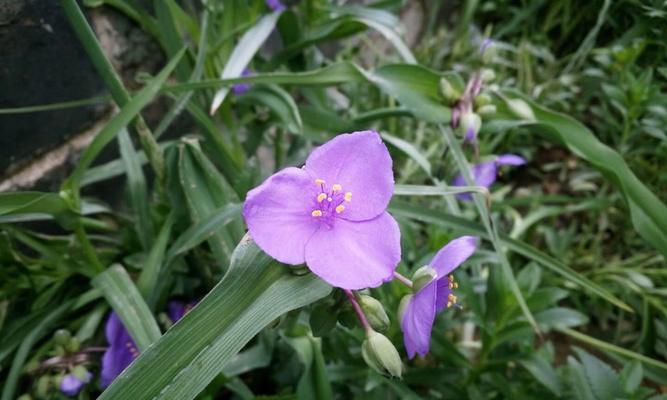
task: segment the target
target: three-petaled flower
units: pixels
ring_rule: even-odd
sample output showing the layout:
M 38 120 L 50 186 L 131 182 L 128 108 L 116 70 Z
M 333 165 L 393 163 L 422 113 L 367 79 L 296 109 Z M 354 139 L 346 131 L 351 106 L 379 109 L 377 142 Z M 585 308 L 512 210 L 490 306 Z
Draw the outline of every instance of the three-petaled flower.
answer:
M 410 296 L 401 319 L 401 329 L 404 335 L 404 342 L 409 358 L 413 358 L 417 354 L 424 356 L 429 352 L 431 334 L 436 313 L 455 304 L 457 299 L 452 290 L 459 286 L 450 274 L 473 254 L 476 248 L 477 238 L 470 236 L 464 236 L 451 241 L 437 253 L 429 265 L 434 272 L 433 278 L 420 288 L 416 288 L 416 292 Z
M 498 167 L 506 165 L 511 166 L 518 166 L 523 165 L 527 162 L 525 159 L 519 156 L 511 154 L 505 154 L 503 155 L 495 156 L 492 160 L 486 161 L 472 166 L 471 171 L 474 181 L 476 185 L 488 188 L 494 183 L 497 178 L 498 172 Z M 458 174 L 452 181 L 452 186 L 466 186 L 465 180 L 462 174 Z M 457 194 L 457 197 L 463 200 L 471 200 L 472 198 L 471 193 Z
M 286 168 L 269 177 L 266 181 L 248 193 L 243 210 L 243 214 L 251 236 L 261 249 L 280 262 L 295 265 L 305 263 L 311 271 L 333 286 L 348 289 L 359 289 L 377 286 L 393 278 L 393 273 L 401 257 L 399 226 L 386 209 L 393 192 L 394 183 L 391 158 L 377 131 L 362 131 L 338 136 L 313 151 L 302 168 Z

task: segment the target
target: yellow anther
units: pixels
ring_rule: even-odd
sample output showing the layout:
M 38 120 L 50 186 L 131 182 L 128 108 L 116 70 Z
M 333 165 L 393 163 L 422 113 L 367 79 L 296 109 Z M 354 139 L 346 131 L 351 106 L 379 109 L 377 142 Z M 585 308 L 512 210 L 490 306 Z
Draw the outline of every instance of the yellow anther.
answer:
M 335 191 L 341 191 L 342 189 L 342 185 L 338 184 L 333 184 L 332 186 L 332 190 Z
M 320 210 L 313 210 L 311 213 L 312 216 L 315 217 L 321 217 L 322 215 L 322 211 Z
M 345 201 L 350 202 L 352 198 L 352 192 L 346 192 L 344 196 Z
M 338 205 L 335 209 L 336 213 L 340 213 L 339 214 L 343 212 L 345 208 L 342 204 L 340 205 Z
M 318 203 L 323 201 L 326 197 L 327 199 L 327 194 L 323 193 L 320 193 L 317 197 L 317 201 Z
M 453 303 L 452 302 L 448 302 L 447 304 L 447 308 L 448 308 L 452 307 Z
M 448 296 L 448 300 L 451 302 L 456 303 L 457 299 L 458 298 L 454 295 L 450 293 Z
M 319 178 L 315 180 L 315 184 L 320 185 L 324 184 L 326 182 L 322 179 L 319 179 Z

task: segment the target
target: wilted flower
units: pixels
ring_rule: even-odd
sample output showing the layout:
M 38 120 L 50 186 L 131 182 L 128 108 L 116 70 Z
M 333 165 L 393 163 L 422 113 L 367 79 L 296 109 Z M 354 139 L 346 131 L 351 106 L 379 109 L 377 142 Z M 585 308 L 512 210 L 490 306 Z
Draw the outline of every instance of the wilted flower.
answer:
M 238 83 L 233 85 L 232 86 L 232 92 L 236 95 L 240 95 L 245 93 L 250 89 L 251 85 L 250 83 Z M 245 68 L 240 76 L 245 77 L 252 75 L 249 69 Z
M 497 156 L 494 159 L 477 164 L 472 167 L 471 172 L 474 179 L 475 185 L 488 188 L 494 183 L 497 178 L 498 171 L 498 167 L 503 165 L 518 166 L 525 164 L 526 160 L 520 156 L 509 154 Z M 458 174 L 452 181 L 452 186 L 466 186 L 466 182 L 462 174 Z M 456 196 L 463 200 L 471 200 L 472 198 L 471 193 L 463 193 Z
M 286 9 L 285 5 L 279 0 L 266 0 L 266 5 L 273 11 L 282 11 Z
M 378 133 L 374 131 L 363 131 L 337 136 L 313 151 L 302 168 L 286 168 L 269 177 L 264 183 L 249 192 L 244 205 L 243 214 L 251 236 L 262 250 L 280 262 L 295 265 L 305 263 L 311 271 L 333 286 L 348 289 L 358 289 L 377 286 L 392 279 L 394 270 L 400 259 L 400 233 L 396 221 L 385 210 L 392 195 L 394 184 L 391 158 Z
M 409 358 L 413 358 L 417 354 L 423 356 L 428 354 L 431 334 L 436 313 L 447 307 L 450 307 L 456 303 L 457 299 L 453 292 L 458 285 L 450 273 L 470 257 L 476 249 L 477 238 L 470 236 L 463 236 L 452 241 L 439 251 L 429 265 L 429 273 L 435 275 L 422 285 L 414 285 L 415 293 L 410 296 L 401 318 L 401 329 L 404 335 L 404 342 Z M 413 279 L 416 284 L 418 279 Z
M 64 376 L 60 384 L 60 391 L 68 396 L 73 396 L 77 395 L 84 386 L 89 383 L 92 377 L 92 373 L 85 371 L 83 375 L 83 379 L 73 373 L 68 374 Z

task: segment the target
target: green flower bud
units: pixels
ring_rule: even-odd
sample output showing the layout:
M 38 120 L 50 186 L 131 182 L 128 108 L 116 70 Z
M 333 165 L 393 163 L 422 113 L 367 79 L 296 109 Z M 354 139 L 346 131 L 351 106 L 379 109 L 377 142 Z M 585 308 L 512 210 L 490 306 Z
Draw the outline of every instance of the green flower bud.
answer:
M 67 352 L 73 353 L 78 351 L 80 348 L 80 342 L 78 338 L 74 337 L 72 337 L 68 342 L 65 348 L 66 348 Z
M 469 136 L 469 131 L 472 131 L 472 136 L 476 137 L 481 127 L 482 122 L 480 116 L 472 112 L 465 112 L 461 117 L 460 121 L 459 130 L 460 134 L 466 137 Z
M 372 368 L 380 374 L 389 375 L 393 377 L 401 377 L 402 371 L 402 362 L 397 350 L 388 338 L 381 334 L 371 330 L 368 334 L 362 345 L 362 356 L 368 366 Z
M 495 57 L 497 53 L 496 47 L 492 40 L 487 39 L 483 45 L 482 56 L 482 62 L 485 64 L 492 62 Z
M 520 99 L 505 99 L 505 103 L 506 103 L 510 111 L 517 117 L 521 119 L 533 121 L 535 120 L 535 116 L 532 109 L 524 100 Z
M 28 394 L 23 394 L 16 399 L 18 400 L 32 400 L 32 397 Z
M 81 365 L 78 365 L 73 368 L 71 373 L 82 381 L 87 382 L 89 379 L 88 371 L 85 367 Z
M 448 102 L 452 103 L 456 101 L 460 98 L 461 94 L 457 91 L 447 79 L 443 77 L 440 81 L 440 88 L 441 92 L 444 97 Z
M 69 341 L 71 337 L 71 333 L 67 330 L 63 329 L 59 329 L 54 333 L 53 338 L 54 342 L 58 345 L 62 346 L 66 346 Z
M 490 95 L 486 93 L 481 93 L 475 98 L 474 103 L 476 107 L 481 107 L 492 103 L 492 99 Z
M 40 363 L 36 360 L 32 360 L 25 364 L 25 371 L 30 374 L 37 372 L 37 371 L 40 367 Z
M 52 381 L 52 377 L 49 375 L 42 375 L 37 381 L 36 390 L 35 388 L 35 393 L 38 398 L 46 398 L 51 387 Z M 60 384 L 58 382 L 56 385 Z
M 412 278 L 413 286 L 413 290 L 415 293 L 417 292 L 437 277 L 437 273 L 434 269 L 429 266 L 423 266 L 417 270 L 414 274 Z
M 496 76 L 495 72 L 491 69 L 485 68 L 481 73 L 481 78 L 483 82 L 488 83 L 494 81 Z
M 497 109 L 495 105 L 490 104 L 482 106 L 475 111 L 482 116 L 486 116 L 493 115 L 497 112 Z
M 390 326 L 390 320 L 385 310 L 380 302 L 371 296 L 361 294 L 356 298 L 372 328 L 379 331 L 384 331 Z
M 397 315 L 398 314 L 399 325 L 403 318 L 406 310 L 409 303 L 413 296 L 412 294 L 408 295 L 405 295 L 401 300 L 399 304 Z

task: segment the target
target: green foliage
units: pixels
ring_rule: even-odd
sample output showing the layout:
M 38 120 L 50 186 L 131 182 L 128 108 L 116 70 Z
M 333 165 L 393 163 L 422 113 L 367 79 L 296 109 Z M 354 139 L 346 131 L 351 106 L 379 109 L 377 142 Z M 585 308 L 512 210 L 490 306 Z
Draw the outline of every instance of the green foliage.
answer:
M 65 14 L 112 96 L 0 110 L 0 114 L 36 112 L 113 101 L 119 109 L 88 146 L 57 193 L 23 191 L 0 194 L 0 372 L 3 400 L 29 394 L 33 398 L 65 398 L 57 389 L 61 378 L 78 364 L 99 375 L 101 346 L 106 346 L 104 323 L 110 309 L 117 312 L 142 353 L 103 393 L 95 381 L 85 387 L 79 398 L 126 399 L 300 398 L 439 399 L 565 398 L 584 399 L 659 399 L 656 388 L 667 383 L 667 322 L 665 257 L 667 253 L 667 134 L 667 77 L 664 36 L 667 14 L 663 2 L 551 1 L 378 2 L 368 6 L 338 6 L 323 0 L 291 2 L 285 11 L 271 12 L 263 1 L 184 1 L 90 0 L 85 6 L 112 8 L 131 19 L 161 47 L 164 65 L 135 92 L 129 91 L 105 55 L 75 0 L 61 0 Z M 482 237 L 482 247 L 456 275 L 460 308 L 451 308 L 437 316 L 428 357 L 406 360 L 397 312 L 408 289 L 396 281 L 360 294 L 377 312 L 372 322 L 403 356 L 403 368 L 390 356 L 395 380 L 379 374 L 366 365 L 370 347 L 345 296 L 299 266 L 283 266 L 260 251 L 245 234 L 241 205 L 247 192 L 280 168 L 301 165 L 313 147 L 343 131 L 378 129 L 393 156 L 396 185 L 390 211 L 400 223 L 403 258 L 397 270 L 408 276 L 424 265 L 441 246 L 462 233 Z M 484 69 L 496 75 L 471 107 L 483 120 L 476 147 L 463 142 L 451 125 L 467 83 Z M 516 153 L 529 159 L 528 166 L 504 171 L 491 189 L 479 187 L 467 175 L 468 187 L 447 186 L 455 175 L 489 155 Z M 91 198 L 90 185 L 118 177 L 125 178 L 121 205 Z M 149 127 L 141 111 L 159 95 L 170 100 L 170 109 Z M 175 324 L 161 310 L 173 299 L 199 303 Z M 426 4 L 419 30 L 405 22 L 404 8 Z M 178 117 L 186 120 L 189 128 L 168 141 L 162 138 Z M 101 150 L 117 143 L 120 158 L 95 165 Z M 486 36 L 496 39 L 495 50 L 482 57 L 478 46 Z M 237 96 L 231 89 L 235 83 L 251 83 L 250 90 Z M 473 192 L 474 202 L 460 202 L 455 195 Z M 416 35 L 416 46 L 402 39 Z

